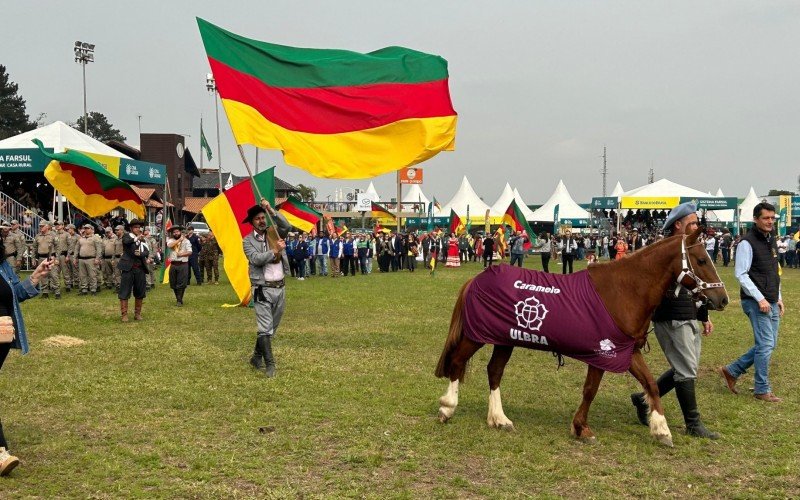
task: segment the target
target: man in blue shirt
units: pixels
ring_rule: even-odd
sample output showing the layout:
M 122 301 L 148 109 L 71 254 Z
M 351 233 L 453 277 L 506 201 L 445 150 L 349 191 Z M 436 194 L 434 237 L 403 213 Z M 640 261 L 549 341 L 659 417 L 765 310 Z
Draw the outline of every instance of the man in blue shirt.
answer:
M 326 233 L 322 233 L 320 237 L 315 240 L 315 258 L 317 261 L 317 267 L 319 270 L 321 276 L 328 276 L 328 262 L 327 262 L 330 249 L 330 239 L 328 238 Z
M 773 394 L 768 375 L 771 355 L 776 346 L 780 319 L 784 313 L 784 306 L 781 293 L 777 250 L 773 231 L 775 223 L 775 206 L 762 202 L 755 206 L 753 212 L 754 225 L 737 246 L 735 258 L 735 275 L 741 286 L 740 293 L 742 308 L 750 320 L 754 333 L 754 346 L 736 360 L 718 370 L 729 390 L 734 393 L 738 393 L 735 386 L 738 379 L 749 367 L 754 366 L 754 397 L 762 401 L 778 403 L 782 400 Z

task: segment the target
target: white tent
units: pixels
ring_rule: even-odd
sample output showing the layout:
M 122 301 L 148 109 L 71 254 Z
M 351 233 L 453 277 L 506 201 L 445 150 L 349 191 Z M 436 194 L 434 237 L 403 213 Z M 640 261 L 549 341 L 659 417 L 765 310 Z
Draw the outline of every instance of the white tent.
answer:
M 407 194 L 404 195 L 402 199 L 402 203 L 424 203 L 422 209 L 427 215 L 427 208 L 430 201 L 424 194 L 421 189 L 419 184 L 412 184 Z M 402 210 L 410 210 L 419 211 L 419 205 L 404 205 Z
M 37 139 L 41 140 L 45 148 L 52 148 L 56 152 L 63 152 L 67 149 L 71 149 L 121 158 L 129 159 L 129 157 L 71 127 L 62 121 L 57 121 L 49 125 L 20 134 L 0 141 L 0 149 L 25 148 L 37 148 L 31 139 Z
M 723 222 L 734 222 L 735 213 L 734 209 L 730 209 L 726 210 L 717 210 L 712 212 L 718 221 Z M 720 197 L 725 197 L 720 187 L 716 192 L 715 196 Z
M 370 195 L 370 200 L 376 202 L 380 202 L 381 198 L 377 192 L 372 181 L 369 185 L 365 192 L 366 193 Z
M 538 222 L 554 222 L 554 210 L 557 204 L 559 207 L 558 214 L 560 219 L 588 218 L 588 214 L 587 210 L 579 206 L 572 198 L 562 180 L 559 180 L 559 182 L 549 199 L 539 208 L 533 212 L 531 220 Z
M 501 194 L 490 210 L 492 216 L 500 216 L 505 213 L 514 198 L 514 193 L 512 189 L 507 182 Z
M 490 208 L 475 192 L 465 175 L 458 190 L 451 200 L 440 209 L 439 213 L 443 216 L 449 216 L 451 209 L 459 216 L 466 216 L 468 205 L 470 212 L 470 218 L 476 217 L 484 219 L 486 210 Z
M 516 187 L 514 189 L 514 198 L 527 221 L 532 221 L 534 212 L 530 209 L 524 201 Z
M 739 206 L 740 214 L 740 222 L 743 223 L 748 222 L 752 222 L 753 218 L 752 214 L 754 209 L 756 205 L 762 201 L 756 194 L 752 185 L 747 195 Z
M 709 197 L 708 193 L 675 183 L 667 179 L 661 179 L 653 183 L 644 185 L 625 192 L 621 196 L 630 197 L 634 196 L 639 197 Z
M 620 182 L 618 181 L 612 192 L 610 196 L 619 196 L 623 194 L 624 192 Z

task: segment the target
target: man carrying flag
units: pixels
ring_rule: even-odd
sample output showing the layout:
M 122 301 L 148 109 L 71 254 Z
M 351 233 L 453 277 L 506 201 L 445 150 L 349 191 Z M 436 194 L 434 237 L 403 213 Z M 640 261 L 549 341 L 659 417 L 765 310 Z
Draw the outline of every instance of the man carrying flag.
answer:
M 267 210 L 274 219 L 284 219 L 283 215 L 273 209 L 266 200 L 262 200 L 260 205 L 255 205 L 249 209 L 243 223 L 248 223 L 253 227 L 253 231 L 245 236 L 243 242 L 244 252 L 248 261 L 248 272 L 252 288 L 253 306 L 256 314 L 257 336 L 255 347 L 249 363 L 256 369 L 266 368 L 266 375 L 271 378 L 275 376 L 275 362 L 271 342 L 285 309 L 285 277 L 289 272 L 289 262 L 285 251 L 286 243 L 282 236 L 272 246 L 267 238 Z M 277 224 L 289 224 L 285 219 Z

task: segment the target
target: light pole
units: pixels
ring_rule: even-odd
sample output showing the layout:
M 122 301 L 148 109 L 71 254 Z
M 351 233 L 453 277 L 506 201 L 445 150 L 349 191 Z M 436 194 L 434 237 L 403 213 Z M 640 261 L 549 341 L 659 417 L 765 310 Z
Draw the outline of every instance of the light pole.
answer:
M 83 94 L 84 116 L 84 133 L 88 135 L 88 120 L 87 103 L 86 80 L 85 68 L 87 63 L 94 62 L 94 53 L 95 45 L 86 42 L 76 41 L 74 45 L 75 62 L 82 64 L 83 84 Z
M 221 172 L 221 156 L 220 137 L 219 124 L 218 101 L 218 92 L 213 74 L 208 73 L 206 77 L 206 87 L 208 91 L 214 95 L 215 103 L 216 127 L 217 146 L 218 150 L 217 156 L 218 160 L 219 192 L 222 193 L 223 188 Z

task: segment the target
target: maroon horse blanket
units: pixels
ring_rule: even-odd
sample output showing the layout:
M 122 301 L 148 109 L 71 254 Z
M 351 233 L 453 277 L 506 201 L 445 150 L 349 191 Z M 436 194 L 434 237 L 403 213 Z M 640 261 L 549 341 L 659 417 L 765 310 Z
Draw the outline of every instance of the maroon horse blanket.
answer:
M 474 278 L 466 293 L 463 316 L 465 334 L 469 339 L 480 343 L 523 347 L 556 352 L 579 360 L 605 371 L 623 372 L 629 369 L 635 340 L 620 331 L 608 312 L 586 271 L 565 275 L 551 274 L 504 265 L 490 267 Z

